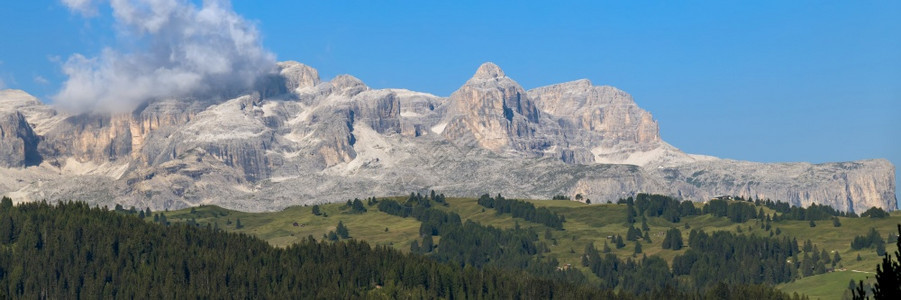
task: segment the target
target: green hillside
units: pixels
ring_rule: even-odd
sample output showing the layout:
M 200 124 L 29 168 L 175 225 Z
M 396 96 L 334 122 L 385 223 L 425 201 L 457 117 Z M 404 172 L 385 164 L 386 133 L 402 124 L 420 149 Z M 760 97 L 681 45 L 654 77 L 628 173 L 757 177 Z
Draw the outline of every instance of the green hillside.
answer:
M 671 264 L 674 257 L 687 251 L 690 229 L 699 229 L 706 232 L 725 231 L 746 235 L 796 238 L 800 247 L 808 239 L 821 250 L 825 250 L 831 256 L 837 251 L 841 258 L 834 272 L 804 277 L 778 286 L 782 290 L 791 293 L 796 292 L 823 299 L 840 299 L 850 279 L 858 280 L 873 276 L 865 272 L 874 272 L 876 264 L 881 260 L 873 248 L 854 250 L 850 245 L 853 238 L 875 228 L 884 240 L 891 233 L 896 232 L 896 225 L 901 223 L 901 213 L 895 211 L 887 218 L 861 218 L 837 217 L 842 226 L 834 227 L 832 220 L 818 220 L 812 228 L 809 221 L 793 220 L 772 221 L 769 232 L 763 228 L 764 221 L 754 219 L 737 223 L 725 217 L 716 217 L 710 214 L 686 216 L 675 224 L 660 217 L 646 217 L 650 242 L 640 239 L 643 256 L 657 255 Z M 411 243 L 420 239 L 420 222 L 413 218 L 404 218 L 379 211 L 376 205 L 365 205 L 366 212 L 356 213 L 345 203 L 320 205 L 321 215 L 313 215 L 313 207 L 291 207 L 279 212 L 249 213 L 234 211 L 212 206 L 205 206 L 164 213 L 169 222 L 194 222 L 199 225 L 255 235 L 278 247 L 284 247 L 301 241 L 309 235 L 320 241 L 341 222 L 347 226 L 351 238 L 363 240 L 373 244 L 390 246 L 401 251 L 409 252 Z M 545 208 L 566 218 L 561 231 L 506 214 L 498 214 L 495 210 L 481 206 L 472 198 L 446 198 L 446 206 L 438 205 L 434 208 L 458 214 L 462 219 L 500 228 L 533 228 L 550 251 L 542 255 L 558 260 L 561 267 L 571 267 L 580 270 L 591 281 L 599 281 L 598 277 L 581 266 L 581 256 L 589 242 L 601 250 L 607 242 L 614 254 L 622 259 L 632 258 L 636 242 L 627 242 L 625 247 L 617 249 L 607 237 L 618 235 L 626 236 L 630 227 L 627 221 L 626 204 L 603 204 L 589 205 L 573 201 L 549 200 L 526 200 L 538 208 Z M 671 228 L 680 228 L 686 247 L 679 250 L 667 250 L 662 247 L 666 231 Z M 756 210 L 762 209 L 766 215 L 772 215 L 775 210 L 757 205 Z M 894 243 L 885 243 L 886 251 L 895 251 Z M 641 227 L 641 217 L 638 217 L 634 227 Z M 704 204 L 696 202 L 695 207 L 700 209 Z M 440 236 L 435 236 L 435 242 L 440 245 Z M 406 197 L 392 198 L 402 202 Z M 237 226 L 239 220 L 242 227 Z

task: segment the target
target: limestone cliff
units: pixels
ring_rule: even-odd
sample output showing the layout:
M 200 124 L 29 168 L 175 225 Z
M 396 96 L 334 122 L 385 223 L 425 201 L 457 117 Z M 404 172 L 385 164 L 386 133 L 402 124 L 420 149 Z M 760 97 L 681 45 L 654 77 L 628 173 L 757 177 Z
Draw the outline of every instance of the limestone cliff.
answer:
M 448 101 L 450 105 L 447 124 L 442 133 L 450 141 L 474 142 L 480 147 L 499 153 L 509 149 L 520 151 L 543 151 L 546 145 L 535 139 L 540 116 L 538 109 L 519 84 L 508 78 L 500 68 L 492 63 L 486 63 L 479 67 L 474 76 L 459 89 L 451 95 Z
M 157 209 L 213 204 L 244 210 L 273 210 L 292 205 L 345 200 L 352 197 L 398 195 L 433 189 L 457 196 L 477 196 L 488 191 L 511 197 L 548 198 L 560 194 L 581 194 L 596 203 L 645 192 L 666 194 L 701 202 L 720 195 L 737 195 L 788 201 L 795 205 L 824 204 L 839 209 L 861 211 L 872 206 L 895 209 L 895 169 L 886 159 L 822 164 L 741 162 L 685 153 L 662 140 L 657 121 L 624 91 L 582 80 L 525 90 L 493 63 L 484 64 L 448 98 L 400 89 L 372 89 L 357 78 L 344 74 L 323 82 L 314 68 L 295 62 L 282 62 L 278 72 L 260 79 L 254 89 L 235 99 L 162 99 L 150 101 L 128 114 L 69 114 L 44 104 L 23 91 L 0 90 L 0 194 L 12 196 L 16 201 L 77 199 L 108 206 L 116 204 Z
M 0 167 L 21 167 L 39 165 L 42 159 L 37 149 L 40 138 L 36 135 L 31 127 L 26 121 L 24 116 L 17 111 L 8 112 L 0 112 Z

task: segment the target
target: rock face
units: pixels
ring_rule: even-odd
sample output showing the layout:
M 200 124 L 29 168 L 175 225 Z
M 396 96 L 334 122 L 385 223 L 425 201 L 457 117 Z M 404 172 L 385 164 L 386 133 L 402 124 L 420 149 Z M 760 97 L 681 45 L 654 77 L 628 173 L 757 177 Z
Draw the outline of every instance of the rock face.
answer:
M 479 67 L 474 76 L 450 96 L 447 124 L 441 134 L 451 141 L 461 141 L 468 145 L 474 145 L 499 153 L 507 150 L 533 152 L 543 151 L 548 145 L 535 138 L 540 116 L 537 107 L 518 84 L 511 79 L 507 78 L 502 70 L 492 63 L 486 63 Z
M 37 149 L 40 139 L 34 132 L 21 113 L 14 111 L 12 112 L 0 113 L 0 166 L 5 167 L 21 167 L 38 165 L 41 161 L 41 156 Z
M 278 73 L 260 79 L 256 89 L 238 98 L 223 101 L 208 99 L 168 99 L 149 102 L 127 115 L 71 115 L 45 105 L 23 91 L 0 90 L 0 192 L 18 201 L 78 199 L 101 205 L 121 205 L 162 209 L 210 203 L 248 211 L 274 210 L 293 205 L 347 200 L 352 197 L 398 195 L 433 189 L 452 195 L 473 196 L 488 192 L 514 197 L 535 198 L 581 194 L 596 203 L 644 192 L 666 194 L 700 202 L 721 195 L 778 199 L 797 205 L 826 204 L 841 210 L 861 211 L 873 206 L 893 210 L 896 206 L 894 168 L 886 159 L 824 164 L 792 163 L 768 164 L 727 160 L 685 153 L 661 140 L 658 123 L 624 91 L 579 80 L 526 91 L 493 63 L 483 64 L 468 81 L 448 98 L 399 89 L 374 90 L 347 74 L 322 83 L 315 69 L 296 62 L 282 62 Z

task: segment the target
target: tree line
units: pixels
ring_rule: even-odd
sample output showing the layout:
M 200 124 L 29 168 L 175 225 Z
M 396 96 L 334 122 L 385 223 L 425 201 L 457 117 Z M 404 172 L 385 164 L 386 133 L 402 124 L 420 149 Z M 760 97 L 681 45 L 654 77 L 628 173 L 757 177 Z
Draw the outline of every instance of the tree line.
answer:
M 538 223 L 559 230 L 563 230 L 564 217 L 555 213 L 544 207 L 537 208 L 531 203 L 513 199 L 506 199 L 499 194 L 493 198 L 487 194 L 483 194 L 476 202 L 483 207 L 495 209 L 498 215 L 510 213 L 514 218 L 522 218 L 528 221 Z

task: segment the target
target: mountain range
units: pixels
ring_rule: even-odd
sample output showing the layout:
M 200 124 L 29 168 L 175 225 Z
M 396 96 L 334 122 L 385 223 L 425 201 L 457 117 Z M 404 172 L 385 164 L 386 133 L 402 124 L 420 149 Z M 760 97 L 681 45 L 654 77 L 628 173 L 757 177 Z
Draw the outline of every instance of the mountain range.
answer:
M 796 205 L 825 204 L 844 211 L 862 211 L 872 206 L 894 211 L 896 206 L 894 165 L 884 159 L 829 163 L 755 163 L 685 153 L 661 139 L 658 122 L 623 90 L 580 80 L 526 90 L 491 62 L 481 65 L 473 76 L 447 98 L 403 89 L 372 89 L 354 76 L 342 75 L 323 83 L 315 69 L 297 62 L 280 62 L 278 73 L 261 79 L 254 90 L 231 99 L 164 99 L 149 101 L 129 113 L 67 113 L 20 90 L 0 90 L 0 193 L 19 201 L 83 200 L 95 204 L 175 209 L 207 203 L 244 211 L 270 211 L 293 205 L 343 201 L 357 197 L 397 195 L 434 190 L 457 197 L 500 193 L 508 197 L 546 199 L 559 195 L 595 203 L 613 201 L 642 192 L 664 194 L 700 202 L 723 195 L 780 200 Z

